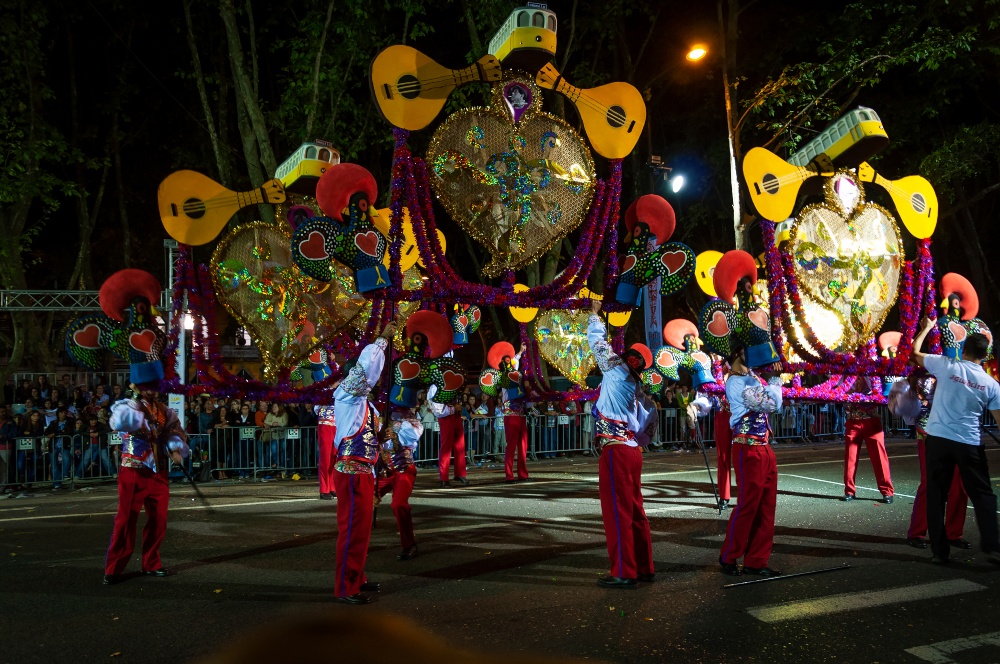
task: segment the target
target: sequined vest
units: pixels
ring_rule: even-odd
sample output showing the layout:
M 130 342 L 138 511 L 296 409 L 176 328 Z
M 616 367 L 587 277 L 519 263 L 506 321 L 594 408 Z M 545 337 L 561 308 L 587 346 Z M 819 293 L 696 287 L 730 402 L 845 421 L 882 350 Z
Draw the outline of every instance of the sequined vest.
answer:
M 339 444 L 337 457 L 337 461 L 354 461 L 369 464 L 374 464 L 379 452 L 376 430 L 378 425 L 378 418 L 373 408 L 366 402 L 364 419 L 361 426 L 357 432 L 344 438 Z
M 328 406 L 321 406 L 317 411 L 318 424 L 322 426 L 335 426 L 334 408 L 333 404 Z
M 732 426 L 732 433 L 733 437 L 740 436 L 745 436 L 758 439 L 762 441 L 767 442 L 770 438 L 770 431 L 768 413 L 757 411 L 748 411 L 738 419 L 736 423 Z
M 153 442 L 160 439 L 163 427 L 166 422 L 167 410 L 163 405 L 155 402 L 147 402 L 143 400 L 138 403 L 144 415 L 145 426 L 141 429 L 122 436 L 121 460 L 120 467 L 137 469 L 145 466 L 156 472 L 164 474 L 169 470 L 164 447 Z
M 595 419 L 595 437 L 599 439 L 605 439 L 608 441 L 627 442 L 631 442 L 635 440 L 635 433 L 629 430 L 626 422 L 611 419 L 602 415 L 595 406 L 592 412 Z M 597 442 L 601 445 L 601 440 Z
M 413 454 L 412 449 L 398 444 L 398 449 L 393 452 L 391 459 L 393 469 L 398 472 L 402 472 L 408 467 L 414 465 Z

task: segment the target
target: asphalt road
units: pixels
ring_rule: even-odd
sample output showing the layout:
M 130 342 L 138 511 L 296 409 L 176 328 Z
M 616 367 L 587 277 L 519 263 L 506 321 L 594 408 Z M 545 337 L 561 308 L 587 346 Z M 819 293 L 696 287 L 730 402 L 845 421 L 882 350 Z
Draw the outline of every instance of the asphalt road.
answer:
M 381 506 L 366 570 L 384 589 L 369 607 L 347 607 L 331 603 L 336 529 L 335 502 L 320 501 L 315 480 L 201 485 L 214 509 L 204 509 L 188 486 L 173 484 L 168 532 L 162 551 L 164 564 L 177 573 L 168 579 L 137 577 L 115 586 L 102 586 L 103 561 L 117 500 L 114 485 L 0 501 L 0 662 L 188 662 L 280 620 L 328 612 L 336 617 L 374 611 L 402 615 L 456 648 L 621 662 L 1000 662 L 1000 569 L 978 554 L 978 534 L 970 508 L 964 535 L 977 546 L 971 551 L 954 551 L 949 567 L 931 565 L 929 552 L 910 548 L 904 540 L 919 475 L 914 442 L 899 440 L 888 444 L 897 499 L 893 505 L 879 504 L 870 465 L 863 454 L 858 473 L 858 501 L 842 503 L 842 447 L 838 444 L 777 446 L 780 479 L 773 567 L 792 573 L 849 565 L 850 569 L 726 589 L 716 561 L 728 515 L 717 515 L 701 454 L 653 453 L 644 458 L 645 505 L 652 525 L 657 580 L 634 591 L 604 590 L 594 584 L 608 566 L 597 497 L 597 460 L 578 456 L 530 464 L 531 481 L 508 486 L 497 464 L 469 469 L 470 487 L 439 489 L 435 469 L 420 469 L 412 500 L 420 557 L 398 562 L 399 540 L 388 504 Z M 995 487 L 1000 448 L 990 441 Z M 286 645 L 290 664 L 301 645 L 292 639 Z M 128 569 L 139 571 L 138 556 Z

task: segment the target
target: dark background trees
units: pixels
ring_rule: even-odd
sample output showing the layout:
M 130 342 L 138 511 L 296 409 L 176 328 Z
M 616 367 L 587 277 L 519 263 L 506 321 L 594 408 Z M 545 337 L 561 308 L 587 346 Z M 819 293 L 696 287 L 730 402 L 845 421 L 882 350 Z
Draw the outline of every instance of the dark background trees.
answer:
M 130 265 L 163 274 L 162 228 L 154 204 L 158 182 L 172 170 L 191 167 L 239 191 L 259 185 L 302 140 L 319 137 L 332 141 L 347 160 L 365 164 L 385 190 L 389 181 L 391 133 L 371 102 L 367 77 L 369 62 L 382 47 L 394 43 L 409 43 L 448 66 L 458 67 L 482 55 L 493 32 L 517 3 L 497 0 L 299 0 L 136 3 L 119 0 L 0 0 L 0 151 L 0 286 L 7 288 L 96 288 L 109 273 Z M 980 291 L 984 319 L 995 325 L 1000 303 L 992 274 L 998 243 L 993 221 L 1000 185 L 997 0 L 973 0 L 884 3 L 805 3 L 782 0 L 722 0 L 719 4 L 644 0 L 559 0 L 548 3 L 560 18 L 557 64 L 567 79 L 584 88 L 617 79 L 634 83 L 648 98 L 648 134 L 626 161 L 625 201 L 650 189 L 648 157 L 656 153 L 688 182 L 677 195 L 658 185 L 678 211 L 677 238 L 699 251 L 735 246 L 723 80 L 730 84 L 736 157 L 761 144 L 786 156 L 843 112 L 860 104 L 874 108 L 881 115 L 892 144 L 873 161 L 891 179 L 919 172 L 935 184 L 943 209 L 933 244 L 938 270 L 966 273 Z M 51 318 L 21 314 L 6 319 L 1 340 L 11 361 L 43 366 L 53 363 Z M 550 279 L 570 258 L 573 235 L 520 277 L 529 282 Z M 472 280 L 482 253 L 453 229 L 449 254 L 475 259 L 453 261 Z M 740 210 L 741 239 L 754 254 L 761 250 L 751 210 L 745 201 Z M 447 109 L 485 101 L 485 85 L 457 90 Z M 665 304 L 681 315 L 700 303 L 693 287 Z M 710 55 L 700 63 L 685 63 L 684 54 L 695 41 L 707 44 Z M 578 123 L 573 107 L 549 96 L 546 108 Z M 271 214 L 264 208 L 240 213 L 246 219 Z M 419 150 L 431 132 L 411 137 Z

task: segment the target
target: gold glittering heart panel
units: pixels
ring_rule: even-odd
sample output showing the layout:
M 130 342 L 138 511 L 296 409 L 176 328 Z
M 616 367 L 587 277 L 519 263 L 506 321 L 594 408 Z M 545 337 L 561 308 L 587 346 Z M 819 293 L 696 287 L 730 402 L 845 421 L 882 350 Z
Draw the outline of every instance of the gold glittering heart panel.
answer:
M 542 357 L 563 376 L 580 386 L 585 386 L 585 380 L 596 365 L 595 359 L 589 348 L 586 332 L 590 311 L 580 310 L 544 310 L 537 316 L 534 333 Z

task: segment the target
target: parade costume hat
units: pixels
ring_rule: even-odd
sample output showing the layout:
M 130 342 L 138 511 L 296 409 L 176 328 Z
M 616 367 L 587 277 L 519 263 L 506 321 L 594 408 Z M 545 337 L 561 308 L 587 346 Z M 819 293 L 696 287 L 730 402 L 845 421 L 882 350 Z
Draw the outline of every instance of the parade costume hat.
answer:
M 421 310 L 410 315 L 405 323 L 404 334 L 407 340 L 407 352 L 395 362 L 393 368 L 393 383 L 390 393 L 390 402 L 394 405 L 407 408 L 415 407 L 418 390 L 430 384 L 435 374 L 430 360 L 441 358 L 453 347 L 453 330 L 447 318 L 442 314 L 429 310 Z
M 956 273 L 947 273 L 941 278 L 940 293 L 945 296 L 941 306 L 945 312 L 938 319 L 943 355 L 960 360 L 965 342 L 969 334 L 980 333 L 987 337 L 989 344 L 987 359 L 992 358 L 992 332 L 984 322 L 976 317 L 979 309 L 979 300 L 977 292 L 970 282 L 963 276 Z M 957 307 L 953 304 L 952 299 L 957 299 Z
M 650 368 L 653 360 L 652 353 L 646 345 L 639 343 L 635 343 L 620 356 L 625 365 L 637 380 L 641 380 L 641 375 L 643 371 Z
M 670 295 L 682 289 L 694 275 L 696 258 L 693 252 L 687 245 L 676 242 L 668 242 L 676 227 L 676 217 L 673 209 L 665 199 L 655 194 L 649 194 L 636 199 L 625 212 L 625 224 L 629 234 L 627 248 L 622 257 L 620 277 L 615 296 L 617 302 L 637 307 L 641 301 L 643 288 L 659 276 L 661 295 Z M 649 243 L 655 239 L 656 249 L 649 249 Z
M 126 269 L 115 273 L 102 284 L 99 294 L 99 301 L 104 314 L 88 314 L 72 321 L 68 326 L 65 341 L 67 351 L 76 363 L 95 370 L 101 369 L 101 355 L 103 351 L 110 351 L 130 364 L 130 381 L 137 385 L 157 382 L 165 378 L 160 356 L 165 346 L 165 336 L 156 323 L 154 317 L 157 313 L 154 303 L 159 301 L 161 290 L 158 280 L 148 272 L 136 269 Z

